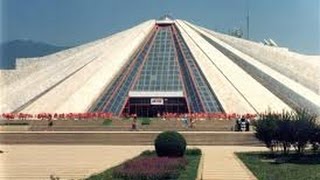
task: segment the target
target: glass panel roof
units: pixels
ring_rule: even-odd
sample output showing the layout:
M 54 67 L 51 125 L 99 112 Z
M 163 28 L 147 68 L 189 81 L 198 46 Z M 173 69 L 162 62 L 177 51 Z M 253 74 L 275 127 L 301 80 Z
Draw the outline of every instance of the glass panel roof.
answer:
M 140 76 L 133 90 L 136 91 L 182 91 L 182 86 L 180 77 L 179 72 L 179 67 L 176 60 L 174 48 L 175 48 L 172 35 L 171 26 L 159 26 L 158 32 L 153 45 L 150 51 L 143 68 Z
M 111 112 L 119 116 L 127 101 L 128 97 L 133 92 L 142 97 L 159 94 L 159 96 L 165 96 L 179 93 L 179 97 L 184 97 L 187 99 L 190 112 L 222 112 L 223 110 L 218 100 L 209 85 L 197 64 L 192 54 L 178 31 L 174 25 L 156 25 L 156 29 L 137 53 L 131 58 L 123 69 L 108 87 L 103 92 L 95 104 L 91 107 L 90 111 L 101 112 Z
M 111 112 L 118 115 L 126 102 L 125 101 L 137 75 L 138 75 L 139 69 L 141 67 L 144 60 L 147 55 L 148 50 L 151 48 L 151 44 L 155 36 L 156 32 L 153 32 L 147 43 L 142 47 L 142 49 L 133 56 L 126 65 L 125 67 L 108 87 L 104 91 L 98 100 L 96 104 L 94 104 L 90 111 L 99 112 Z
M 186 44 L 183 39 L 181 35 L 177 34 L 175 37 L 177 38 L 178 43 L 181 47 L 181 51 L 184 55 L 182 62 L 186 63 L 190 72 L 189 76 L 193 77 L 193 82 L 201 98 L 203 106 L 204 106 L 206 111 L 209 112 L 221 112 L 222 108 L 217 98 L 214 93 L 209 86 L 205 78 L 197 64 L 194 58 Z M 191 100 L 189 101 L 195 101 L 193 100 L 189 99 Z

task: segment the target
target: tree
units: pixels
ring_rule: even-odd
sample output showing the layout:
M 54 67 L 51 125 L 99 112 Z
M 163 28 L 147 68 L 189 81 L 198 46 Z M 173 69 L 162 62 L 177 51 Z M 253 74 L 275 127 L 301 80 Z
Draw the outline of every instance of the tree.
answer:
M 270 112 L 266 113 L 268 114 L 261 114 L 259 120 L 254 123 L 256 130 L 255 136 L 260 140 L 265 143 L 266 147 L 270 149 L 273 153 L 274 149 L 275 143 L 274 141 L 276 137 L 276 127 L 277 129 L 276 118 L 277 120 L 276 114 L 274 114 Z
M 303 153 L 308 142 L 311 142 L 314 129 L 316 128 L 316 120 L 317 116 L 314 114 L 305 109 L 297 109 L 296 112 L 293 117 L 294 124 L 293 137 L 293 144 L 299 154 Z
M 318 125 L 313 129 L 311 138 L 310 142 L 312 145 L 312 147 L 315 153 L 318 149 L 319 151 L 320 145 L 320 126 Z
M 289 153 L 290 147 L 293 145 L 297 153 L 302 154 L 304 151 L 307 144 L 312 143 L 316 149 L 320 142 L 320 127 L 316 124 L 316 120 L 317 116 L 305 109 L 299 109 L 293 112 L 288 112 L 284 111 L 281 113 L 273 113 L 269 111 L 268 113 L 260 115 L 260 119 L 254 124 L 256 128 L 256 137 L 265 143 L 267 147 L 274 151 L 274 147 L 278 147 L 282 148 L 285 154 Z
M 277 114 L 276 123 L 277 128 L 276 129 L 276 135 L 275 139 L 282 148 L 284 153 L 287 154 L 289 153 L 291 145 L 293 141 L 294 125 L 292 118 L 294 114 L 293 112 L 284 111 L 280 114 Z

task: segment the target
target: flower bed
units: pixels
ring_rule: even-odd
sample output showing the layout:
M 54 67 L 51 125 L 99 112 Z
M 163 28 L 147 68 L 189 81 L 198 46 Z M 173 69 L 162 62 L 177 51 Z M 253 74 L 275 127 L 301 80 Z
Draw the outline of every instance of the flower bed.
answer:
M 175 179 L 179 177 L 179 172 L 185 168 L 187 164 L 187 160 L 184 158 L 170 158 L 166 157 L 147 156 L 131 160 L 116 168 L 114 170 L 112 174 L 114 178 L 131 179 L 138 179 L 142 180 L 147 179 L 152 179 L 156 180 L 165 179 Z
M 161 157 L 157 157 L 155 151 L 145 151 L 138 156 L 119 165 L 115 167 L 108 169 L 100 174 L 93 175 L 86 179 L 89 180 L 114 179 L 121 180 L 119 179 L 126 180 L 128 179 L 133 180 L 145 180 L 150 179 L 154 180 L 167 179 L 175 180 L 174 179 L 180 180 L 191 179 L 196 179 L 199 164 L 201 156 L 201 150 L 197 149 L 187 149 L 184 157 L 175 158 Z

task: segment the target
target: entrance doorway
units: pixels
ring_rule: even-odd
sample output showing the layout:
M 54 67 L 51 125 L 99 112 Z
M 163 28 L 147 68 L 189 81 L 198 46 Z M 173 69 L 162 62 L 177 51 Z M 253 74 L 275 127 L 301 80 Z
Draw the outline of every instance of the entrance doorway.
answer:
M 130 98 L 123 113 L 132 114 L 136 114 L 140 117 L 157 117 L 158 114 L 163 115 L 161 114 L 168 113 L 187 113 L 188 111 L 187 105 L 185 99 L 186 98 L 163 98 L 159 97 L 155 98 L 148 98 L 146 97 L 142 98 L 138 97 L 140 98 Z

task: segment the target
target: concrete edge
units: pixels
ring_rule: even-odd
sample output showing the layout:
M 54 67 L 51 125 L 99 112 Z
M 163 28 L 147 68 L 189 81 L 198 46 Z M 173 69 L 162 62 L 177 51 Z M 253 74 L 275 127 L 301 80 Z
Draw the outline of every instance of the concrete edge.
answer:
M 130 158 L 125 159 L 122 161 L 116 164 L 115 165 L 108 168 L 106 168 L 98 172 L 94 172 L 88 175 L 85 175 L 85 178 L 81 179 L 78 180 L 85 180 L 90 177 L 94 175 L 97 175 L 103 173 L 105 171 L 118 166 L 129 160 L 134 158 L 138 156 L 139 156 L 139 154 Z
M 250 179 L 255 180 L 257 180 L 256 176 L 255 176 L 251 170 L 241 161 L 241 158 L 240 160 L 236 154 L 237 153 L 239 152 L 233 152 L 233 157 L 234 155 L 235 159 L 239 164 L 246 172 L 248 175 L 249 177 L 250 175 Z
M 204 154 L 203 151 L 199 162 L 199 166 L 198 167 L 196 180 L 202 180 L 203 178 L 203 173 L 204 159 Z
M 0 134 L 157 134 L 162 132 L 164 131 L 133 131 L 127 130 L 129 131 L 0 131 Z M 253 134 L 256 132 L 244 132 L 226 131 L 178 131 L 179 133 L 184 134 Z

